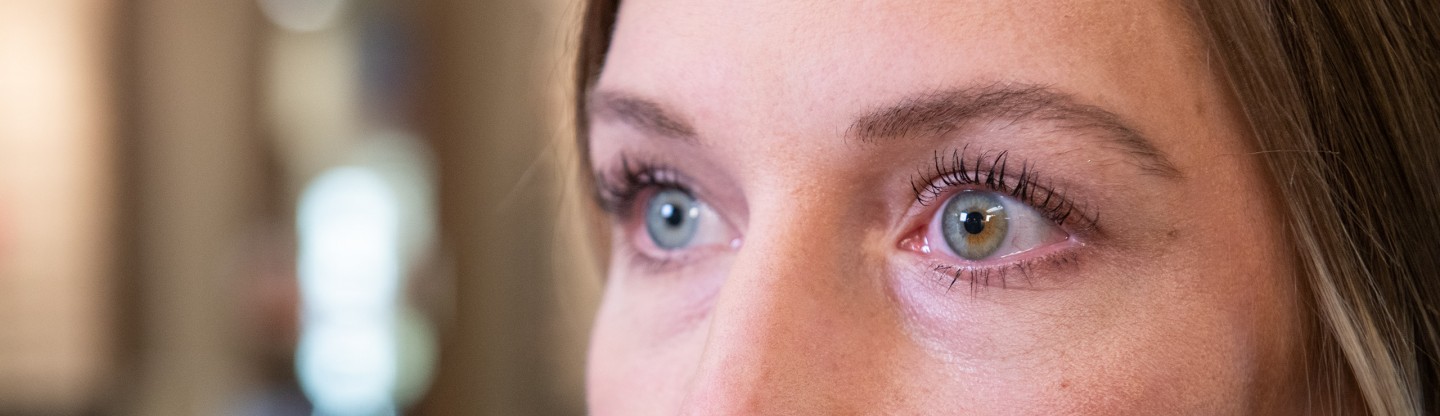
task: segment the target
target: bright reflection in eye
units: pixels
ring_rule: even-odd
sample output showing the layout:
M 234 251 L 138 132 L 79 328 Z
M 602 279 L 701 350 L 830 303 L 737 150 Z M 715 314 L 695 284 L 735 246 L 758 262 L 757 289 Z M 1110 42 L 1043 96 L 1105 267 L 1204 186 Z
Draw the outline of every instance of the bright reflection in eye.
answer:
M 1065 241 L 1069 236 L 1050 220 L 1025 204 L 995 192 L 976 190 L 966 190 L 958 193 L 948 199 L 936 215 L 927 233 L 927 240 L 933 242 L 945 241 L 945 246 L 955 255 L 970 261 L 985 261 L 1013 256 L 1046 245 Z
M 658 192 L 650 199 L 647 205 L 644 219 L 647 232 L 657 247 L 668 250 L 678 249 L 687 246 L 695 236 L 699 226 L 701 210 L 698 201 L 687 193 L 672 189 L 667 189 Z
M 646 201 L 641 211 L 634 215 L 639 215 L 639 229 L 634 237 L 635 245 L 654 257 L 664 257 L 674 252 L 710 247 L 722 247 L 737 248 L 740 243 L 739 239 L 714 208 L 687 192 L 672 188 L 657 189 Z

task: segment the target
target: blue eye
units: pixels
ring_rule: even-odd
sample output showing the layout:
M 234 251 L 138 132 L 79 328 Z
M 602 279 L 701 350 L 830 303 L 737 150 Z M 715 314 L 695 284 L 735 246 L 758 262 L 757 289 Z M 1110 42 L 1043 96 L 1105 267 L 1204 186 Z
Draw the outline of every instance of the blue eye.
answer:
M 941 216 L 941 229 L 943 238 L 947 244 L 957 255 L 970 260 L 980 260 L 994 255 L 1006 239 L 1009 229 L 1009 215 L 1001 198 L 991 192 L 965 191 L 957 194 L 947 201 Z
M 699 228 L 701 210 L 698 201 L 688 193 L 674 189 L 664 189 L 654 194 L 647 202 L 644 221 L 647 233 L 657 247 L 667 250 L 683 249 L 692 243 Z

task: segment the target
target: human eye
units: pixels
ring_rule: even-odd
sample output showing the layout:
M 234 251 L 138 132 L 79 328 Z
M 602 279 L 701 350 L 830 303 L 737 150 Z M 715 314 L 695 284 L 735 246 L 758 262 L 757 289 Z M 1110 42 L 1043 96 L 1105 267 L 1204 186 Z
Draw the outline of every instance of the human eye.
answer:
M 622 247 L 630 249 L 638 263 L 661 269 L 696 261 L 717 251 L 734 248 L 738 243 L 736 234 L 715 209 L 698 196 L 685 178 L 677 170 L 660 164 L 645 162 L 635 162 L 623 157 L 618 173 L 598 176 L 600 206 L 608 212 L 623 238 Z
M 902 240 L 901 246 L 926 258 L 929 270 L 938 274 L 940 281 L 950 287 L 960 281 L 968 281 L 974 288 L 990 286 L 1009 287 L 1033 283 L 1037 267 L 1071 264 L 1076 260 L 1075 251 L 1084 244 L 1081 236 L 1098 232 L 1094 218 L 1052 188 L 1044 185 L 1029 164 L 1019 163 L 1012 165 L 1007 153 L 967 155 L 965 150 L 958 150 L 947 156 L 935 155 L 933 178 L 915 186 L 917 204 L 922 207 L 922 224 Z

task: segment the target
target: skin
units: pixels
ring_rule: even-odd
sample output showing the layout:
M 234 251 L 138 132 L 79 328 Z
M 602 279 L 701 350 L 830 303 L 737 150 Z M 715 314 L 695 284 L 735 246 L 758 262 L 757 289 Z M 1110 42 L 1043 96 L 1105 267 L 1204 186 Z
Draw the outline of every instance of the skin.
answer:
M 587 381 L 590 407 L 594 414 L 1298 414 L 1306 411 L 1303 315 L 1275 201 L 1228 88 L 1207 58 L 1205 45 L 1184 8 L 1167 2 L 883 1 L 857 2 L 636 0 L 624 2 L 596 93 L 638 97 L 661 108 L 692 135 L 679 138 L 603 108 L 591 114 L 590 159 L 601 176 L 635 154 L 664 161 L 687 179 L 686 187 L 721 221 L 706 230 L 708 244 L 674 253 L 655 250 L 640 215 L 622 211 L 613 217 L 613 256 L 591 346 Z M 964 264 L 941 252 L 922 253 L 906 240 L 925 228 L 939 204 L 917 204 L 911 183 L 941 153 L 964 147 L 977 152 L 1006 151 L 1043 173 L 1051 186 L 1095 217 L 1100 234 L 1065 228 L 1072 240 L 1042 250 L 1069 262 L 1042 261 L 1004 287 L 949 280 L 933 271 L 935 263 Z M 1175 170 L 1160 174 L 1091 134 L 1056 122 L 984 117 L 948 132 L 858 140 L 855 120 L 917 94 L 997 85 L 1039 85 L 1117 116 L 1151 143 Z M 657 253 L 671 257 L 660 266 L 643 258 Z

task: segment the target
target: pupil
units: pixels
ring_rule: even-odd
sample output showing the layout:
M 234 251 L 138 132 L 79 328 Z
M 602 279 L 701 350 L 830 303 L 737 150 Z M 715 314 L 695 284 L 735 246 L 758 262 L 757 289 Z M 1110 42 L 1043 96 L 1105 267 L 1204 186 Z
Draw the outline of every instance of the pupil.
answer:
M 983 222 L 983 213 L 977 212 L 969 212 L 964 214 L 963 227 L 965 231 L 971 234 L 979 234 L 983 231 L 985 226 Z
M 675 204 L 668 203 L 661 206 L 660 213 L 666 225 L 670 227 L 676 227 L 680 226 L 684 219 L 680 212 L 676 208 Z

